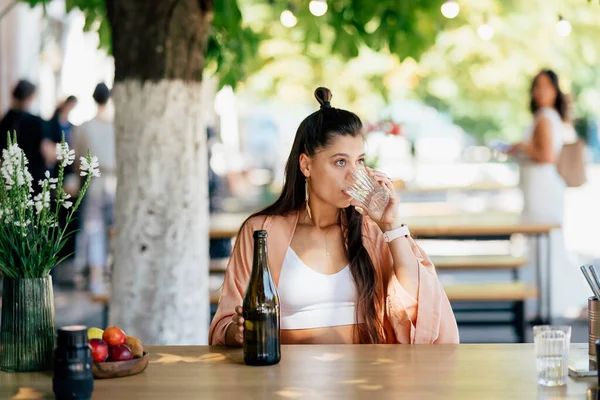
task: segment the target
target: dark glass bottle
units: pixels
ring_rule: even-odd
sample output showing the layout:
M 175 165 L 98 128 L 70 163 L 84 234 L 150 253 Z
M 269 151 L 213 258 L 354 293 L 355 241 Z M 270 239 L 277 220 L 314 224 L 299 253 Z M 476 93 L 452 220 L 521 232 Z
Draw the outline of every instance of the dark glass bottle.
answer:
M 254 248 L 253 267 L 243 303 L 244 331 L 244 360 L 246 364 L 260 366 L 277 364 L 281 357 L 280 334 L 280 306 L 278 293 L 271 275 L 268 262 L 267 243 L 267 231 L 258 229 L 254 234 Z
M 53 383 L 53 390 L 57 400 L 86 400 L 90 399 L 94 388 L 94 382 L 91 367 L 93 361 L 90 348 L 88 343 L 87 330 L 86 326 L 69 326 L 58 329 L 56 348 L 54 354 Z

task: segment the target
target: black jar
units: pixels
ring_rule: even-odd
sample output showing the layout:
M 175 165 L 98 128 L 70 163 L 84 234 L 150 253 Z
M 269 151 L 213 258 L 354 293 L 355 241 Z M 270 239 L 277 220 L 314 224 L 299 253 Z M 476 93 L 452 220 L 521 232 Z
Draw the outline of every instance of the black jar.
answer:
M 53 390 L 57 400 L 86 400 L 90 399 L 92 394 L 94 385 L 91 367 L 93 361 L 87 335 L 87 327 L 83 326 L 68 326 L 58 329 L 53 365 Z

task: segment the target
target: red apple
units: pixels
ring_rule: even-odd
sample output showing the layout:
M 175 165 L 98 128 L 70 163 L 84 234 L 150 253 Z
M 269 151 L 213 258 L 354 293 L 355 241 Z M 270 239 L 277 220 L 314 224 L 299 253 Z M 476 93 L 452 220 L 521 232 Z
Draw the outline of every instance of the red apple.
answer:
M 105 341 L 101 339 L 96 338 L 88 341 L 91 347 L 91 352 L 94 362 L 98 363 L 103 362 L 107 359 L 109 351 L 108 345 Z
M 107 342 L 107 344 L 111 347 L 126 343 L 127 336 L 124 331 L 119 328 L 114 326 L 108 328 L 104 331 L 102 339 Z
M 128 346 L 121 344 L 120 345 L 114 346 L 109 348 L 109 361 L 125 361 L 133 359 L 133 354 Z

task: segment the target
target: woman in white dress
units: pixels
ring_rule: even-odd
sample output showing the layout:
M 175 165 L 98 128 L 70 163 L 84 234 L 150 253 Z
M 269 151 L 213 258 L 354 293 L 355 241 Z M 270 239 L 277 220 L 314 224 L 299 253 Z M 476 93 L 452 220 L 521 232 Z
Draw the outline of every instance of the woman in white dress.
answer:
M 568 118 L 568 103 L 566 97 L 560 88 L 558 77 L 552 70 L 542 70 L 533 80 L 531 90 L 531 101 L 530 105 L 534 120 L 522 141 L 511 146 L 509 153 L 520 159 L 520 185 L 524 198 L 523 217 L 531 220 L 563 224 L 564 199 L 566 187 L 564 180 L 557 171 L 556 164 L 562 148 L 565 129 L 565 122 Z M 551 258 L 551 303 L 552 317 L 572 317 L 577 315 L 586 301 L 586 288 L 576 258 L 566 252 L 561 229 L 557 229 L 550 234 Z M 542 258 L 547 253 L 545 248 L 542 248 Z M 542 260 L 542 267 L 547 264 Z M 531 256 L 536 257 L 534 251 Z

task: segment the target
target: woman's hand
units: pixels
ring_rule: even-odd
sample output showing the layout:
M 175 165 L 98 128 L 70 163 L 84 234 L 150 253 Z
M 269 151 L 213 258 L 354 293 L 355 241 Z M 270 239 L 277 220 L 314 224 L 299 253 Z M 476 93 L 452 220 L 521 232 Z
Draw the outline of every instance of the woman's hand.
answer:
M 243 346 L 244 329 L 244 325 L 243 310 L 241 306 L 237 306 L 235 309 L 235 313 L 232 317 L 232 323 L 228 326 L 226 334 L 226 344 L 232 346 Z
M 386 174 L 366 167 L 366 169 L 369 174 L 376 182 L 380 183 L 389 195 L 389 201 L 383 212 L 375 213 L 369 210 L 364 210 L 359 202 L 354 199 L 352 199 L 350 204 L 355 207 L 357 211 L 363 214 L 367 212 L 369 217 L 375 222 L 376 222 L 382 231 L 387 231 L 395 228 L 400 225 L 398 221 L 398 208 L 399 200 L 392 181 Z

